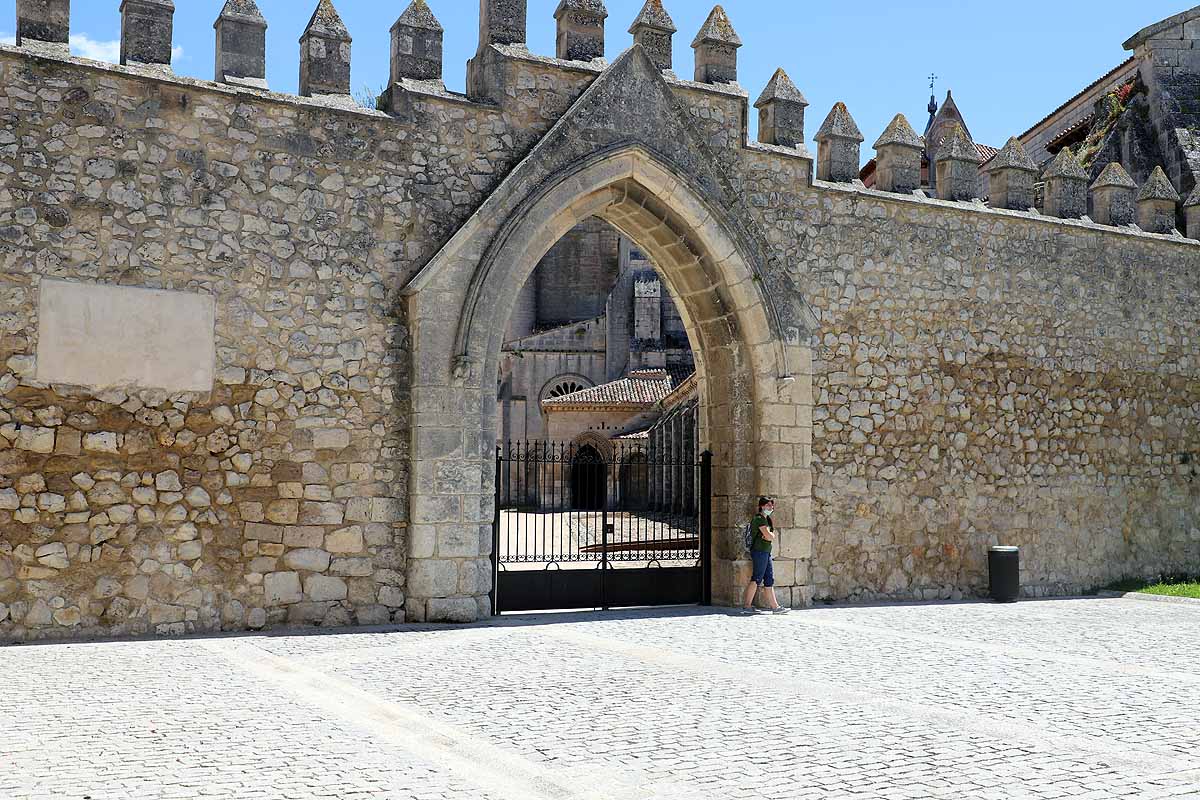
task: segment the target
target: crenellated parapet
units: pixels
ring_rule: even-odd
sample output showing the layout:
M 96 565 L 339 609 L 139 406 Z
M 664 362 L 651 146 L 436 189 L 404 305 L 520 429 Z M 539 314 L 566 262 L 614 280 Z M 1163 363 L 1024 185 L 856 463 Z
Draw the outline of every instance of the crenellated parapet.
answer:
M 390 75 L 383 107 L 399 119 L 411 114 L 414 101 L 428 108 L 474 107 L 483 119 L 505 119 L 504 125 L 525 126 L 518 149 L 531 146 L 607 67 L 606 21 L 609 14 L 604 0 L 560 0 L 556 6 L 557 42 L 554 56 L 531 53 L 527 43 L 527 0 L 479 0 L 479 51 L 468 67 L 468 93 L 455 94 L 444 87 L 444 29 L 426 0 L 411 0 L 390 29 Z M 875 142 L 875 191 L 922 197 L 921 186 L 935 187 L 935 200 L 1077 221 L 1170 235 L 1186 221 L 1187 234 L 1200 238 L 1200 192 L 1182 203 L 1162 168 L 1138 187 L 1117 163 L 1110 164 L 1094 182 L 1069 148 L 1062 149 L 1043 175 L 1042 207 L 1034 211 L 1037 167 L 1015 137 L 985 164 L 964 125 L 954 124 L 938 129 L 935 142 L 919 136 L 903 115 L 896 115 Z M 805 147 L 807 99 L 784 69 L 778 68 L 753 104 L 759 115 L 758 144 L 746 142 L 744 120 L 749 98 L 738 84 L 738 51 L 743 44 L 723 6 L 714 6 L 691 43 L 695 52 L 694 81 L 677 78 L 671 45 L 677 29 L 664 0 L 647 0 L 627 30 L 681 103 L 693 110 L 693 121 L 710 143 L 754 149 L 768 158 L 798 158 L 810 162 L 802 182 L 820 181 L 848 184 L 858 181 L 863 135 L 844 103 L 836 103 L 813 138 L 818 143 L 815 160 Z M 351 34 L 331 0 L 309 0 L 316 5 L 300 40 L 299 94 L 323 106 L 368 114 L 351 101 Z M 266 54 L 269 24 L 256 0 L 225 0 L 215 21 L 215 83 L 289 103 L 288 97 L 268 92 Z M 174 0 L 122 0 L 121 62 L 148 78 L 170 80 L 174 9 Z M 71 0 L 16 0 L 17 46 L 35 55 L 68 58 Z

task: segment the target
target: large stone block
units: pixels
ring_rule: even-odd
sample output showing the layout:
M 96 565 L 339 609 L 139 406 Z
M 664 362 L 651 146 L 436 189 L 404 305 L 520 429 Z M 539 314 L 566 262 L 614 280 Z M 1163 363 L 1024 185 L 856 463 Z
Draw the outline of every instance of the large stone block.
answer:
M 427 608 L 426 621 L 434 623 L 468 623 L 476 621 L 480 616 L 478 604 L 473 598 L 435 598 L 426 601 Z
M 317 602 L 343 600 L 347 598 L 348 590 L 346 582 L 342 578 L 320 575 L 310 575 L 304 581 L 304 595 L 310 601 Z
M 295 572 L 275 572 L 263 576 L 264 602 L 270 606 L 286 605 L 301 602 L 303 598 L 299 574 Z
M 454 560 L 434 559 L 415 560 L 409 567 L 407 592 L 410 597 L 429 598 L 451 596 L 457 592 L 459 580 L 459 562 Z

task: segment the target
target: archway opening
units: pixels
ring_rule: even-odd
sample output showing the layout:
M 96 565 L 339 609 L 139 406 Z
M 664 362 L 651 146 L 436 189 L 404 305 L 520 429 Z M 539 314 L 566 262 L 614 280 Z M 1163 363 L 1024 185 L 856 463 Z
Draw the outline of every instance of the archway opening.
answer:
M 463 297 L 463 314 L 453 333 L 453 359 L 446 369 L 446 384 L 465 407 L 478 409 L 478 426 L 463 418 L 463 452 L 479 448 L 478 483 L 462 481 L 464 497 L 454 498 L 455 481 L 440 481 L 458 457 L 434 435 L 416 437 L 415 502 L 432 509 L 444 521 L 457 498 L 463 521 L 479 524 L 482 543 L 496 520 L 492 475 L 504 479 L 495 462 L 495 442 L 506 437 L 498 392 L 512 315 L 536 266 L 563 236 L 585 220 L 600 218 L 630 240 L 656 267 L 664 289 L 674 298 L 689 342 L 694 345 L 697 449 L 714 453 L 708 504 L 712 517 L 712 573 L 708 582 L 715 603 L 734 603 L 749 566 L 738 533 L 759 493 L 790 496 L 776 514 L 780 524 L 811 538 L 808 459 L 811 446 L 811 362 L 794 329 L 785 334 L 764 292 L 759 270 L 766 266 L 762 246 L 737 218 L 704 200 L 705 192 L 638 147 L 592 156 L 536 180 L 510 181 L 427 267 L 417 289 L 429 301 L 416 301 L 412 311 L 419 348 L 445 346 L 443 316 L 447 292 Z M 474 577 L 487 562 L 488 550 L 481 546 L 480 557 L 461 562 L 458 548 L 410 559 L 410 573 L 429 574 L 446 564 Z M 786 555 L 788 580 L 777 582 L 782 602 L 803 600 L 807 574 L 806 552 L 799 545 Z M 419 413 L 436 425 L 454 423 L 437 383 L 414 395 Z M 438 611 L 451 605 L 436 596 L 424 608 Z M 619 470 L 608 496 L 620 495 Z M 421 375 L 426 382 L 438 379 L 434 369 Z M 474 595 L 482 609 L 489 598 Z M 410 582 L 410 597 L 422 598 Z

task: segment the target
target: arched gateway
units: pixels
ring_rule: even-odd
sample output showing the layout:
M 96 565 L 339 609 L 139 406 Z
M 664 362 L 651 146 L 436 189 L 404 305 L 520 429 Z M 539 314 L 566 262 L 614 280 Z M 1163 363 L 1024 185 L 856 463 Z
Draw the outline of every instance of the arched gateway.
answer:
M 496 412 L 495 387 L 502 340 L 522 285 L 555 242 L 581 221 L 596 216 L 612 224 L 650 255 L 677 302 L 696 353 L 699 380 L 701 448 L 713 451 L 713 598 L 718 603 L 732 602 L 746 570 L 735 531 L 753 495 L 803 484 L 808 430 L 791 427 L 775 409 L 812 405 L 807 351 L 789 342 L 760 277 L 767 258 L 765 243 L 711 165 L 716 163 L 681 116 L 662 77 L 637 46 L 604 72 L 542 141 L 407 288 L 414 354 L 411 522 L 407 612 L 412 620 L 471 620 L 488 613 Z M 781 523 L 808 526 L 808 493 L 791 505 Z M 622 124 L 620 109 L 635 97 L 638 124 Z

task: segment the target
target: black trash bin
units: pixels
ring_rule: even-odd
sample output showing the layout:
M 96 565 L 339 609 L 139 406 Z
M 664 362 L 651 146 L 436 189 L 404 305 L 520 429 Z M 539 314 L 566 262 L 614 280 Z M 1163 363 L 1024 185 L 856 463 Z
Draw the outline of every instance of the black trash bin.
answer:
M 998 602 L 1009 603 L 1018 601 L 1020 589 L 1019 560 L 1019 547 L 995 546 L 989 549 L 988 557 L 991 598 Z

